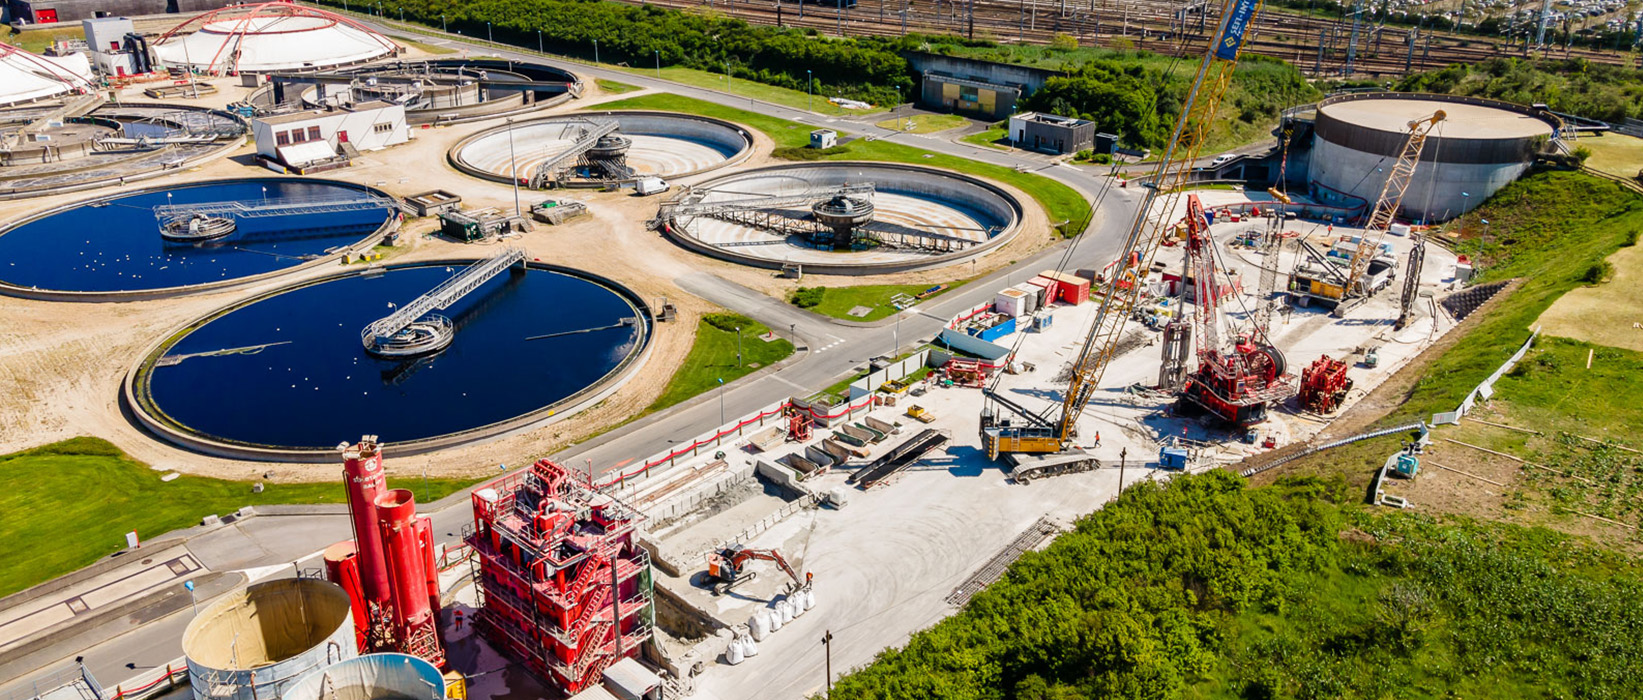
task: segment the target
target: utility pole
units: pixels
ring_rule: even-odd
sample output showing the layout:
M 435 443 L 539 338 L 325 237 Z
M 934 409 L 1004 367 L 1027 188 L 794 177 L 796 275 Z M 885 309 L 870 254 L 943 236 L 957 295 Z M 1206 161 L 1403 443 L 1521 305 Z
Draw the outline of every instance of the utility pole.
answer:
M 1124 477 L 1127 458 L 1127 447 L 1121 448 L 1120 459 L 1120 479 L 1118 487 L 1119 493 L 1121 495 L 1124 483 Z
M 511 117 L 506 120 L 510 155 L 510 175 L 512 182 L 516 217 L 522 215 L 520 204 L 518 162 L 515 154 L 514 141 L 512 134 L 513 119 Z
M 820 642 L 824 645 L 826 681 L 825 682 L 826 693 L 830 698 L 831 686 L 831 661 L 830 646 L 833 636 L 830 630 L 827 630 Z

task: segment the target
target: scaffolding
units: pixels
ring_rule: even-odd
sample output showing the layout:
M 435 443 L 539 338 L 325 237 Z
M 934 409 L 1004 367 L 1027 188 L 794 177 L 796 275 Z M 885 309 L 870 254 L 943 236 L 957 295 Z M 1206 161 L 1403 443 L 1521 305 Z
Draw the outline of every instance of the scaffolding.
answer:
M 472 492 L 474 524 L 466 540 L 475 553 L 474 578 L 479 594 L 478 629 L 503 654 L 519 662 L 570 695 L 597 684 L 603 671 L 618 659 L 634 655 L 651 636 L 654 625 L 654 585 L 648 556 L 632 538 L 641 518 L 636 511 L 587 484 L 586 477 L 556 463 L 542 459 L 525 472 L 500 479 Z

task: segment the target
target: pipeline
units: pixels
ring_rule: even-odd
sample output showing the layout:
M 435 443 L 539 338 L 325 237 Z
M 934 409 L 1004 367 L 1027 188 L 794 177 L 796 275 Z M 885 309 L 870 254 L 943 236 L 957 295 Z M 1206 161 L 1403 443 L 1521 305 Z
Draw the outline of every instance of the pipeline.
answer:
M 1334 441 L 1306 449 L 1300 452 L 1280 458 L 1268 464 L 1243 470 L 1239 475 L 1246 478 L 1278 467 L 1300 458 L 1326 450 L 1365 440 L 1411 430 L 1417 430 L 1424 427 L 1424 422 L 1416 422 L 1369 432 Z

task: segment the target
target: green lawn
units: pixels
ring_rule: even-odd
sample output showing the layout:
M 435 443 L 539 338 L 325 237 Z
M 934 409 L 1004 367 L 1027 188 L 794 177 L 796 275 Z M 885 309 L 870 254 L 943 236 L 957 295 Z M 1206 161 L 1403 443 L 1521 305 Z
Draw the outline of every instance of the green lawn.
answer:
M 613 94 L 618 94 L 636 91 L 642 89 L 638 86 L 612 80 L 602 79 L 596 79 L 596 84 L 602 91 Z
M 907 163 L 946 168 L 1003 182 L 1024 190 L 1045 208 L 1052 223 L 1084 221 L 1088 213 L 1088 203 L 1080 193 L 1066 185 L 1037 174 L 1019 172 L 1013 169 L 937 153 L 883 140 L 871 141 L 855 139 L 821 160 L 859 160 Z M 653 94 L 597 105 L 596 109 L 643 109 L 677 111 L 713 117 L 741 123 L 764 132 L 774 140 L 778 148 L 806 147 L 812 127 L 757 113 L 680 96 L 665 94 Z M 1063 233 L 1076 226 L 1063 226 Z
M 38 54 L 43 52 L 56 40 L 84 39 L 85 35 L 80 25 L 75 24 L 58 28 L 36 29 L 12 35 L 0 40 L 27 51 Z
M 647 409 L 646 413 L 674 405 L 717 387 L 722 379 L 726 384 L 787 357 L 793 353 L 794 347 L 787 337 L 768 342 L 759 338 L 770 330 L 766 326 L 746 317 L 731 313 L 708 314 L 699 322 L 696 338 L 688 356 L 669 382 L 662 395 Z M 740 326 L 741 362 L 738 366 L 738 334 L 733 328 Z
M 961 116 L 950 114 L 920 114 L 907 118 L 892 118 L 877 122 L 875 126 L 910 133 L 923 134 L 939 132 L 964 126 L 968 124 L 969 120 Z
M 1006 138 L 1008 134 L 1007 126 L 996 125 L 984 131 L 962 137 L 960 140 L 967 143 L 1003 150 L 1007 150 L 1009 147 L 998 142 Z
M 124 533 L 135 529 L 145 540 L 198 524 L 205 515 L 230 513 L 245 505 L 341 503 L 346 499 L 341 481 L 289 484 L 268 483 L 261 494 L 252 493 L 252 483 L 186 476 L 162 483 L 163 473 L 134 460 L 106 441 L 86 436 L 0 457 L 0 562 L 0 596 L 5 596 L 88 565 L 125 547 Z M 430 502 L 470 485 L 473 481 L 430 479 L 389 479 L 391 487 L 412 489 L 420 502 Z M 316 472 L 335 478 L 336 467 L 315 466 Z M 338 532 L 338 540 L 348 537 L 348 532 Z
M 821 302 L 807 309 L 830 317 L 853 321 L 874 321 L 888 317 L 897 311 L 890 301 L 895 294 L 918 295 L 934 285 L 864 285 L 848 287 L 827 287 Z M 868 306 L 873 310 L 864 317 L 850 316 L 848 312 L 858 306 Z M 948 292 L 962 285 L 964 281 L 949 284 L 947 289 L 918 303 L 923 303 Z
M 727 86 L 726 75 L 720 73 L 681 67 L 663 67 L 658 74 L 660 78 L 696 87 L 719 91 L 726 91 L 734 95 L 806 110 L 829 116 L 867 115 L 886 111 L 887 106 L 868 110 L 850 110 L 839 107 L 820 94 L 808 95 L 803 90 L 795 90 L 731 77 Z M 657 78 L 658 72 L 655 68 L 632 67 L 617 67 L 623 70 Z
M 1529 175 L 1506 187 L 1451 228 L 1463 231 L 1458 250 L 1476 256 L 1481 249 L 1484 266 L 1479 282 L 1521 278 L 1523 286 L 1488 313 L 1462 341 L 1430 365 L 1404 405 L 1389 421 L 1454 409 L 1476 384 L 1484 379 L 1526 340 L 1534 321 L 1561 295 L 1578 285 L 1587 268 L 1612 254 L 1632 231 L 1643 230 L 1643 198 L 1603 179 L 1572 172 L 1552 172 Z M 1611 386 L 1609 391 L 1583 397 L 1604 403 L 1629 402 L 1643 386 L 1643 377 L 1633 376 L 1629 387 Z M 1554 408 L 1551 396 L 1520 392 L 1517 399 Z M 1490 220 L 1488 242 L 1480 245 L 1484 219 Z
M 1610 133 L 1602 136 L 1581 138 L 1575 142 L 1576 147 L 1584 147 L 1590 149 L 1592 154 L 1585 164 L 1591 168 L 1622 177 L 1636 177 L 1643 168 L 1643 139 L 1616 133 Z
M 391 38 L 397 42 L 420 50 L 426 53 L 434 55 L 445 55 L 457 53 L 458 49 L 447 46 L 436 45 L 423 41 L 413 40 L 400 35 L 392 35 Z

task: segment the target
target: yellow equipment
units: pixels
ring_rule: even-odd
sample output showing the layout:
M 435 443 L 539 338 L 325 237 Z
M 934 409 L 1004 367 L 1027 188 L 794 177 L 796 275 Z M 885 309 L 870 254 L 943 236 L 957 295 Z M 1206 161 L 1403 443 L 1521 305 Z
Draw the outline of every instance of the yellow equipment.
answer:
M 912 405 L 906 411 L 906 415 L 925 424 L 932 423 L 935 419 L 934 415 L 924 408 L 917 405 Z
M 1260 12 L 1262 0 L 1222 0 L 1222 22 L 1195 75 L 1169 143 L 1150 179 L 1118 260 L 1126 270 L 1117 270 L 1114 279 L 1127 271 L 1144 278 L 1160 243 L 1174 225 L 1167 220 L 1180 202 L 1181 192 L 1219 108 L 1219 104 L 1232 78 L 1248 30 Z M 1132 285 L 1130 289 L 1101 296 L 1095 319 L 1076 359 L 1058 418 L 1038 414 L 991 390 L 980 420 L 983 449 L 991 460 L 1008 455 L 1019 469 L 1048 469 L 1050 474 L 1069 472 L 1044 463 L 1024 468 L 1019 455 L 1047 456 L 1086 468 L 1095 460 L 1074 448 L 1077 421 L 1092 396 L 1111 358 L 1124 325 L 1138 302 L 1142 285 Z M 1025 420 L 1028 425 L 1018 425 L 996 412 L 994 403 Z

